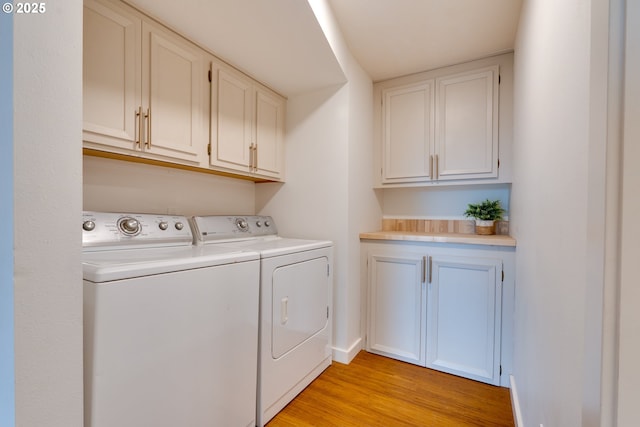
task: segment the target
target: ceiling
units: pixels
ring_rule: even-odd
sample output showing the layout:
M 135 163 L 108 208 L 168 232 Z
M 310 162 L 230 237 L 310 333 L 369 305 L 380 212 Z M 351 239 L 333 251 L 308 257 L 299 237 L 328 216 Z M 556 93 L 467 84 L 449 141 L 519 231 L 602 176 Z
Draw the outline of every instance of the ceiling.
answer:
M 346 79 L 317 21 L 307 0 L 126 0 L 135 6 L 213 52 L 223 59 L 286 96 L 344 83 Z M 367 73 L 376 81 L 472 60 L 513 49 L 522 0 L 328 0 L 351 52 Z
M 522 0 L 329 0 L 335 16 L 353 55 L 374 81 L 382 80 L 459 63 L 508 51 L 513 49 Z

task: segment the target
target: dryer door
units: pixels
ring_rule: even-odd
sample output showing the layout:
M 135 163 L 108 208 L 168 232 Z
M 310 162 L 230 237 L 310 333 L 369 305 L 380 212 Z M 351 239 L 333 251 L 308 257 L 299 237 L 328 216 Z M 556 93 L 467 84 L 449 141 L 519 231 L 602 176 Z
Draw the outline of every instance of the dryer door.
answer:
M 274 270 L 272 277 L 272 358 L 277 359 L 320 331 L 325 327 L 328 321 L 329 291 L 328 269 L 329 261 L 327 257 L 320 257 L 279 267 Z

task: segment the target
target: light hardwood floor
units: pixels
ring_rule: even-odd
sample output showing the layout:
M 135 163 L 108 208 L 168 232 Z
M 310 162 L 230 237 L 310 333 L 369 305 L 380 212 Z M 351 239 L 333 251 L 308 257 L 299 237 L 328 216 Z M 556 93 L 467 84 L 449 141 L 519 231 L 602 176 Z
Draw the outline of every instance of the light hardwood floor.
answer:
M 443 427 L 452 426 L 514 427 L 509 390 L 439 372 L 361 351 L 348 366 L 334 362 L 329 368 L 268 423 L 266 427 L 302 427 L 306 426 L 349 427 L 353 426 L 364 427 Z

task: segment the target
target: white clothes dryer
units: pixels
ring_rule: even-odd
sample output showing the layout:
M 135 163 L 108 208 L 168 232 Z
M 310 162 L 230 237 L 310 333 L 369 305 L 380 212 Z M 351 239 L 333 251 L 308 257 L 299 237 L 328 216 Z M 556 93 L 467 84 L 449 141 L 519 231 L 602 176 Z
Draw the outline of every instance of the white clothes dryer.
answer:
M 178 216 L 84 212 L 83 220 L 85 427 L 166 427 L 255 426 L 257 368 L 259 255 L 255 252 L 218 247 L 195 247 L 187 218 Z
M 257 426 L 262 427 L 331 364 L 332 348 L 332 289 L 333 283 L 332 242 L 286 238 L 279 236 L 272 218 L 267 216 L 208 216 L 191 218 L 192 226 L 197 243 L 206 246 L 215 246 L 254 251 L 260 253 L 260 300 L 259 353 L 256 418 Z

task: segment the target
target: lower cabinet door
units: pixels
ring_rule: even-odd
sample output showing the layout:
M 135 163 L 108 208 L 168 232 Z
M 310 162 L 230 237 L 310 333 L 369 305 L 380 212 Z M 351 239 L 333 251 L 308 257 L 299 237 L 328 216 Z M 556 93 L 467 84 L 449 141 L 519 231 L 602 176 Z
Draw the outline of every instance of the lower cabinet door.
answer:
M 431 269 L 430 273 L 427 342 L 426 366 L 438 370 L 492 384 L 498 385 L 500 380 L 501 312 L 501 287 L 502 259 L 450 256 L 433 256 L 430 263 Z
M 370 253 L 368 261 L 370 282 L 369 293 L 369 317 L 366 350 L 375 353 L 418 365 L 425 366 L 426 299 L 426 287 L 424 277 L 424 259 L 422 255 L 396 253 L 392 255 Z

